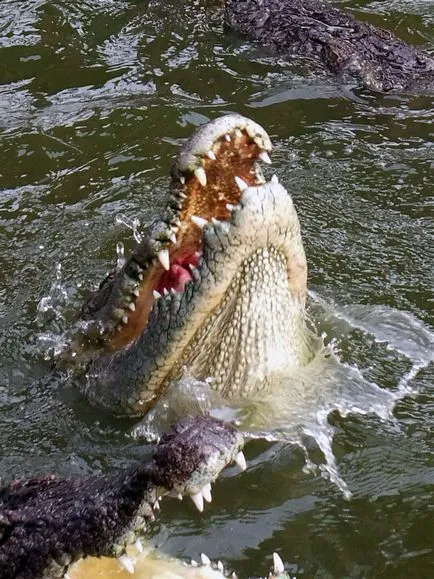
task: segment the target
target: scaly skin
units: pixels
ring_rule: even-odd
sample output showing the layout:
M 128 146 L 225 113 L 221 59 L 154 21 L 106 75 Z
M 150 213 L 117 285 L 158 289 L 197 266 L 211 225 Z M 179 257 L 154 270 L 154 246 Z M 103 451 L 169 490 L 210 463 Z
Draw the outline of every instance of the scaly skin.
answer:
M 232 426 L 207 416 L 197 416 L 184 419 L 163 436 L 151 459 L 119 472 L 89 477 L 63 479 L 52 476 L 14 482 L 0 490 L 0 579 L 30 579 L 62 577 L 71 564 L 83 557 L 90 556 L 121 557 L 127 545 L 133 543 L 144 531 L 148 522 L 153 520 L 158 496 L 170 493 L 192 496 L 197 506 L 199 495 L 209 499 L 209 484 L 214 481 L 225 466 L 234 460 L 240 462 L 240 451 L 243 445 L 242 435 Z
M 248 38 L 275 49 L 281 54 L 306 56 L 328 69 L 331 73 L 339 75 L 347 74 L 357 78 L 367 87 L 373 90 L 383 92 L 409 90 L 434 92 L 434 58 L 421 50 L 402 41 L 391 32 L 357 20 L 350 14 L 319 0 L 226 0 L 225 11 L 225 23 Z
M 103 352 L 93 352 L 83 389 L 90 400 L 119 414 L 142 415 L 164 394 L 170 382 L 180 377 L 185 366 L 191 375 L 200 380 L 213 377 L 211 386 L 226 398 L 249 397 L 270 391 L 273 378 L 309 363 L 311 356 L 311 334 L 305 325 L 305 306 L 307 269 L 297 214 L 289 194 L 276 180 L 265 184 L 256 164 L 257 158 L 269 163 L 270 140 L 264 130 L 253 122 L 238 115 L 227 115 L 201 127 L 183 147 L 172 169 L 171 200 L 163 219 L 153 224 L 144 241 L 127 261 L 121 271 L 106 282 L 84 310 L 103 330 L 106 346 Z M 127 293 L 131 301 L 113 316 L 113 303 Z M 179 290 L 159 298 L 155 291 L 174 286 Z M 137 271 L 138 254 L 142 259 L 140 277 L 131 275 L 131 270 Z M 178 287 L 179 275 L 188 278 Z M 129 289 L 122 294 L 121 287 Z

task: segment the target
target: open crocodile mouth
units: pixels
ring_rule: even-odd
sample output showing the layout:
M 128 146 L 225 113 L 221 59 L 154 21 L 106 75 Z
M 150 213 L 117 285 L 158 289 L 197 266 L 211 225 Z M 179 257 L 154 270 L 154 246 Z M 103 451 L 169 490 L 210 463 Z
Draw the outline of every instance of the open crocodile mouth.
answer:
M 220 118 L 197 133 L 193 137 L 185 146 L 172 171 L 173 184 L 171 201 L 168 206 L 175 210 L 175 216 L 171 223 L 174 243 L 162 260 L 166 270 L 159 278 L 155 288 L 157 292 L 172 290 L 183 291 L 186 282 L 191 280 L 191 266 L 197 266 L 202 250 L 202 228 L 209 221 L 215 220 L 224 221 L 230 220 L 232 207 L 239 203 L 241 191 L 248 186 L 264 183 L 257 162 L 260 159 L 266 163 L 271 163 L 268 153 L 271 149 L 271 143 L 265 131 L 253 122 L 238 116 Z
M 85 393 L 92 399 L 121 413 L 141 415 L 152 407 L 171 382 L 181 376 L 185 368 L 198 380 L 213 377 L 213 388 L 226 398 L 247 397 L 251 393 L 271 391 L 274 376 L 305 364 L 311 357 L 310 340 L 305 329 L 305 307 L 307 267 L 298 217 L 291 197 L 275 176 L 267 184 L 262 177 L 258 161 L 269 163 L 270 139 L 262 127 L 240 115 L 227 115 L 202 126 L 184 145 L 173 166 L 168 204 L 162 218 L 151 224 L 144 233 L 144 238 L 119 271 L 101 286 L 91 304 L 105 333 L 103 337 L 109 351 L 93 359 L 87 367 Z
M 200 128 L 184 145 L 173 166 L 169 202 L 161 222 L 163 231 L 156 255 L 139 276 L 140 284 L 133 291 L 133 301 L 125 311 L 111 344 L 112 349 L 120 349 L 129 343 L 142 332 L 156 300 L 169 293 L 183 292 L 186 284 L 193 279 L 194 269 L 199 265 L 203 249 L 202 229 L 209 222 L 230 222 L 232 209 L 238 205 L 241 194 L 247 187 L 265 183 L 258 162 L 271 163 L 268 153 L 271 149 L 271 141 L 263 128 L 251 120 L 238 115 L 227 115 L 219 118 Z

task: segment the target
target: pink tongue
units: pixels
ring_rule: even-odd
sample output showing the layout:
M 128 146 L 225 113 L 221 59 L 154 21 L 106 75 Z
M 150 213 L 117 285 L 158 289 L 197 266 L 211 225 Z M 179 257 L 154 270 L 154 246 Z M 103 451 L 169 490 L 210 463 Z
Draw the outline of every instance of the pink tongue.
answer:
M 170 270 L 164 274 L 162 279 L 159 281 L 162 286 L 162 290 L 165 286 L 169 290 L 173 288 L 178 292 L 182 292 L 184 289 L 186 283 L 192 279 L 190 272 L 185 269 L 182 265 L 177 264 L 173 264 L 170 268 Z
M 162 294 L 165 288 L 168 290 L 173 289 L 178 292 L 182 292 L 187 282 L 193 279 L 189 269 L 190 264 L 197 266 L 199 259 L 199 254 L 195 254 L 192 256 L 188 256 L 175 260 L 171 265 L 169 270 L 164 272 L 160 278 L 158 283 L 155 289 Z

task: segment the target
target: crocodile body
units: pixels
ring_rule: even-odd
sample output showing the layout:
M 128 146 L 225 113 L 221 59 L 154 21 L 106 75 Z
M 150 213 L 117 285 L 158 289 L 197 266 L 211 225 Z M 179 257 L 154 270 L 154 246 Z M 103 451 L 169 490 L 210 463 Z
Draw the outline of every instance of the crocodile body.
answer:
M 227 0 L 225 4 L 225 20 L 226 24 L 246 37 L 275 50 L 280 54 L 307 57 L 330 72 L 340 76 L 345 75 L 357 78 L 363 85 L 375 91 L 384 92 L 409 90 L 434 92 L 434 58 L 427 53 L 399 39 L 394 33 L 356 19 L 349 13 L 320 0 Z

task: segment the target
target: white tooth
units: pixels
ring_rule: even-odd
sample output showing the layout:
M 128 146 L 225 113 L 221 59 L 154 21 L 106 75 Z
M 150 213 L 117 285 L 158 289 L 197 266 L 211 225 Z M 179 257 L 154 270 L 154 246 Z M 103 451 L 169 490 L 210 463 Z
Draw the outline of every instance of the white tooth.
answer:
M 176 240 L 176 235 L 174 231 L 173 230 L 170 236 L 170 238 L 169 238 L 172 243 L 176 244 L 177 238 Z
M 258 156 L 264 163 L 272 165 L 272 162 L 267 152 L 265 151 L 261 151 Z
M 241 178 L 237 176 L 235 176 L 235 180 L 241 192 L 242 192 L 248 188 L 248 184 Z
M 167 249 L 159 251 L 157 255 L 157 256 L 161 264 L 166 271 L 170 270 L 170 264 L 169 253 Z
M 198 493 L 194 495 L 191 495 L 191 499 L 192 499 L 196 507 L 199 511 L 199 512 L 203 512 L 204 507 L 203 500 L 203 496 L 201 492 Z
M 238 128 L 236 128 L 234 132 L 236 137 L 238 137 L 238 138 L 242 137 L 242 131 Z
M 196 251 L 195 254 L 194 254 L 197 259 L 199 259 L 201 257 L 201 253 Z
M 167 288 L 164 288 L 163 293 L 165 297 L 169 295 L 169 292 Z
M 207 224 L 207 220 L 195 215 L 194 214 L 191 218 L 191 221 L 201 229 Z
M 205 187 L 207 183 L 207 179 L 205 170 L 201 167 L 198 167 L 194 172 L 195 177 L 196 177 L 201 185 Z
M 261 136 L 258 135 L 254 137 L 253 140 L 258 146 L 261 150 L 263 148 L 264 144 L 263 140 Z
M 134 296 L 139 297 L 140 293 L 140 290 L 138 288 L 134 288 L 132 292 Z
M 231 212 L 232 212 L 235 206 L 231 204 L 227 203 L 229 204 L 226 204 L 226 208 Z
M 207 153 L 208 158 L 209 158 L 214 161 L 216 160 L 216 156 L 212 150 L 209 150 Z
M 239 467 L 242 471 L 246 470 L 247 466 L 246 461 L 244 455 L 242 451 L 239 451 L 234 460 L 235 462 Z
M 183 499 L 183 495 L 180 493 L 178 493 L 176 497 L 177 499 L 178 497 L 178 500 L 182 501 Z
M 192 559 L 190 563 L 191 567 L 196 567 L 194 568 L 198 567 L 198 565 L 197 561 L 196 561 Z
M 187 195 L 183 192 L 179 192 L 179 194 L 178 194 L 181 199 L 187 199 Z
M 229 134 L 225 134 L 225 139 L 227 142 L 231 142 L 231 140 L 232 140 L 230 135 Z
M 139 273 L 138 276 L 139 281 L 143 281 L 143 274 L 141 273 Z
M 275 552 L 273 554 L 274 574 L 279 574 L 284 573 L 284 565 L 282 560 L 279 555 Z
M 274 174 L 271 178 L 271 182 L 276 184 L 280 182 L 279 181 L 277 175 Z
M 158 500 L 157 499 L 154 503 L 153 508 L 154 510 L 158 510 L 160 509 L 160 505 Z
M 202 488 L 202 495 L 206 502 L 210 503 L 212 502 L 211 489 L 211 484 L 209 483 Z
M 126 315 L 124 316 L 123 316 L 121 320 L 124 325 L 128 324 L 128 316 Z
M 173 295 L 177 295 L 178 292 L 173 288 L 171 288 L 170 293 Z
M 153 295 L 154 299 L 158 299 L 162 297 L 162 296 L 158 291 L 154 290 L 153 291 Z
M 128 309 L 133 312 L 134 312 L 136 308 L 135 309 L 135 305 L 134 303 L 131 303 L 128 305 Z
M 179 178 L 179 182 L 180 181 L 182 185 L 184 185 L 186 180 L 185 178 L 186 177 L 181 175 Z
M 224 567 L 222 561 L 218 560 L 217 564 L 217 568 L 222 574 L 224 571 Z
M 123 555 L 118 558 L 118 561 L 123 568 L 128 572 L 131 574 L 134 574 L 134 564 L 131 558 L 126 555 Z
M 137 539 L 135 542 L 135 546 L 137 551 L 141 553 L 145 552 L 144 551 L 142 543 L 140 539 Z
M 221 222 L 217 219 L 213 217 L 211 219 L 213 225 L 219 225 Z
M 200 554 L 201 560 L 202 565 L 207 566 L 211 566 L 211 561 L 208 556 L 204 553 L 202 553 Z

